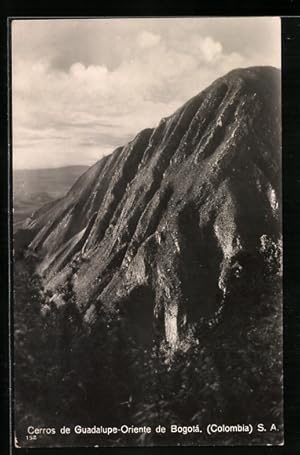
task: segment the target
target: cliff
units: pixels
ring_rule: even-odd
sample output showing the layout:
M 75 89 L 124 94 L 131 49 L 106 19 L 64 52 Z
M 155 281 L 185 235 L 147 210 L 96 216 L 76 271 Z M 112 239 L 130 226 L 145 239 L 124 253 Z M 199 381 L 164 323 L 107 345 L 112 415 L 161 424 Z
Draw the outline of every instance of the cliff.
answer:
M 254 301 L 252 290 L 261 296 L 264 292 L 264 277 L 268 274 L 278 274 L 281 223 L 280 216 L 280 158 L 281 148 L 280 125 L 280 71 L 270 67 L 254 67 L 232 71 L 195 96 L 169 117 L 162 119 L 156 128 L 143 130 L 128 144 L 118 148 L 110 155 L 103 158 L 83 174 L 64 197 L 41 208 L 15 235 L 15 250 L 36 252 L 41 258 L 38 269 L 47 288 L 52 289 L 55 298 L 59 299 L 59 289 L 70 279 L 86 324 L 94 324 L 100 307 L 113 314 L 117 309 L 125 312 L 141 343 L 150 343 L 155 334 L 173 346 L 184 347 L 188 340 L 196 340 L 203 327 L 213 327 L 223 316 L 237 310 L 231 304 L 250 295 L 247 305 L 259 305 L 259 300 Z

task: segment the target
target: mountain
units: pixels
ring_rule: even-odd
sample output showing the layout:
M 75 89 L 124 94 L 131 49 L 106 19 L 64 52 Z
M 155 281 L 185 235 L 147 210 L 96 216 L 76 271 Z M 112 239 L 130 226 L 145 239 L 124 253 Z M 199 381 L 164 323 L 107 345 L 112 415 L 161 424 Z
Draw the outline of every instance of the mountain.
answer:
M 64 196 L 41 207 L 14 234 L 14 316 L 16 415 L 17 444 L 26 447 L 37 443 L 27 440 L 27 427 L 46 428 L 55 423 L 55 428 L 83 426 L 83 434 L 58 435 L 38 435 L 38 445 L 87 446 L 270 445 L 283 443 L 282 378 L 281 233 L 281 163 L 280 72 L 270 66 L 235 70 L 217 80 L 153 129 L 142 130 L 128 145 L 120 147 L 83 173 Z M 103 427 L 150 426 L 151 433 L 92 434 L 95 425 Z M 236 431 L 209 432 L 207 426 L 213 422 L 219 427 L 253 425 L 253 434 Z M 268 431 L 256 431 L 255 422 L 262 422 Z M 161 435 L 153 429 L 164 424 L 167 433 Z M 181 432 L 173 433 L 171 427 L 182 424 Z M 190 433 L 192 425 L 202 431 Z
M 59 289 L 71 282 L 78 305 L 84 315 L 84 322 L 93 326 L 100 307 L 112 314 L 121 308 L 125 312 L 140 343 L 150 344 L 155 333 L 171 346 L 184 348 L 189 341 L 195 339 L 202 327 L 213 327 L 222 318 L 230 318 L 237 311 L 243 311 L 244 305 L 255 306 L 267 297 L 266 275 L 277 276 L 280 257 L 281 214 L 280 209 L 281 190 L 280 185 L 281 124 L 280 109 L 280 71 L 271 67 L 253 67 L 245 69 L 237 69 L 218 79 L 207 88 L 187 102 L 171 116 L 162 119 L 156 128 L 143 130 L 128 144 L 118 148 L 110 155 L 103 158 L 81 175 L 65 196 L 38 209 L 14 235 L 16 255 L 31 252 L 39 257 L 38 271 L 45 285 L 53 294 L 53 299 L 60 300 Z
M 56 199 L 63 197 L 73 184 L 78 177 L 87 169 L 87 166 L 67 166 L 69 167 L 38 169 L 15 169 L 13 173 L 14 223 L 15 228 L 20 227 L 27 217 L 29 217 L 39 208 L 43 205 Z

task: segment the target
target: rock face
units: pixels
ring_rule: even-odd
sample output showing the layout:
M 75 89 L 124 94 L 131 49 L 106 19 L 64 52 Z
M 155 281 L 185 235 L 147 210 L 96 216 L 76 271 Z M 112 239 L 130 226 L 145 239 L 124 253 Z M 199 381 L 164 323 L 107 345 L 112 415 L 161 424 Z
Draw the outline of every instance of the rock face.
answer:
M 97 316 L 97 309 L 101 306 L 112 312 L 117 308 L 124 308 L 142 343 L 150 342 L 154 332 L 174 347 L 184 346 L 188 339 L 193 339 L 202 326 L 215 324 L 224 311 L 229 312 L 233 289 L 245 296 L 252 281 L 263 294 L 263 277 L 270 264 L 280 258 L 280 149 L 280 72 L 272 67 L 254 67 L 246 69 L 237 69 L 219 79 L 167 118 L 162 119 L 157 128 L 143 130 L 127 145 L 116 149 L 112 154 L 103 158 L 83 174 L 64 197 L 43 207 L 15 235 L 15 249 L 36 251 L 41 259 L 38 269 L 47 287 L 55 292 L 70 278 L 86 323 L 92 324 Z M 249 305 L 258 304 L 250 300 Z

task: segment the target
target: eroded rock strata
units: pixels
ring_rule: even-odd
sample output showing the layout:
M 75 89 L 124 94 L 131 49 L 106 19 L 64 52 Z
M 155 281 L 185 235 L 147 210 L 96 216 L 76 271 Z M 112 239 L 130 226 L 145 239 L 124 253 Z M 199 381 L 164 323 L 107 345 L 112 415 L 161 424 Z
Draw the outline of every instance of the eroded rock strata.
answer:
M 113 313 L 118 308 L 124 309 L 137 333 L 141 343 L 151 343 L 154 334 L 174 347 L 183 347 L 190 341 L 196 340 L 204 326 L 214 326 L 224 313 L 230 315 L 233 292 L 235 301 L 246 296 L 249 288 L 255 286 L 259 296 L 264 293 L 264 277 L 267 272 L 277 274 L 280 257 L 280 123 L 280 72 L 270 66 L 235 70 L 221 78 L 190 100 L 169 117 L 162 119 L 156 128 L 143 130 L 128 144 L 118 148 L 110 155 L 103 158 L 85 172 L 62 199 L 52 202 L 36 212 L 15 235 L 15 249 L 38 253 L 40 260 L 38 271 L 55 298 L 59 299 L 59 288 L 71 279 L 78 304 L 88 325 L 94 323 L 99 307 Z M 258 305 L 259 301 L 249 301 L 248 305 Z

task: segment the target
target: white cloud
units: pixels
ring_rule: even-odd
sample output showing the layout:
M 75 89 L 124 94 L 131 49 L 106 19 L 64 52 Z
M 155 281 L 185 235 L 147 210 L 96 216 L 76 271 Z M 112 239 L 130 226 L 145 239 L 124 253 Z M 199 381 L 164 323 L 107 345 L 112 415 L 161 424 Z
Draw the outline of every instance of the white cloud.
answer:
M 220 40 L 196 30 L 195 21 L 183 21 L 183 27 L 175 27 L 164 19 L 163 25 L 158 26 L 159 20 L 149 20 L 144 28 L 145 22 L 136 20 L 133 27 L 124 27 L 124 21 L 110 21 L 111 33 L 98 34 L 106 28 L 92 21 L 93 29 L 85 29 L 85 22 L 76 21 L 56 29 L 58 35 L 49 27 L 46 40 L 40 27 L 40 20 L 36 25 L 27 21 L 25 28 L 23 22 L 18 34 L 18 27 L 14 27 L 13 76 L 13 130 L 14 162 L 16 167 L 49 167 L 61 165 L 85 163 L 90 164 L 131 138 L 143 128 L 155 126 L 161 118 L 170 114 L 192 96 L 199 92 L 215 79 L 233 68 L 264 63 L 269 63 L 260 48 L 253 49 L 251 55 L 226 49 Z M 40 51 L 25 46 L 26 39 L 35 40 L 38 29 Z M 80 52 L 76 55 L 75 47 L 80 47 Z M 63 61 L 64 65 L 56 65 L 56 61 Z M 21 35 L 24 41 L 17 42 Z M 116 47 L 111 43 L 120 43 Z
M 222 50 L 222 46 L 220 42 L 215 41 L 210 37 L 205 37 L 204 39 L 200 41 L 200 48 L 204 57 L 207 61 L 207 62 L 211 62 L 221 55 Z
M 143 31 L 138 35 L 137 40 L 138 45 L 142 48 L 150 48 L 155 46 L 160 42 L 161 38 L 160 36 L 147 31 Z

